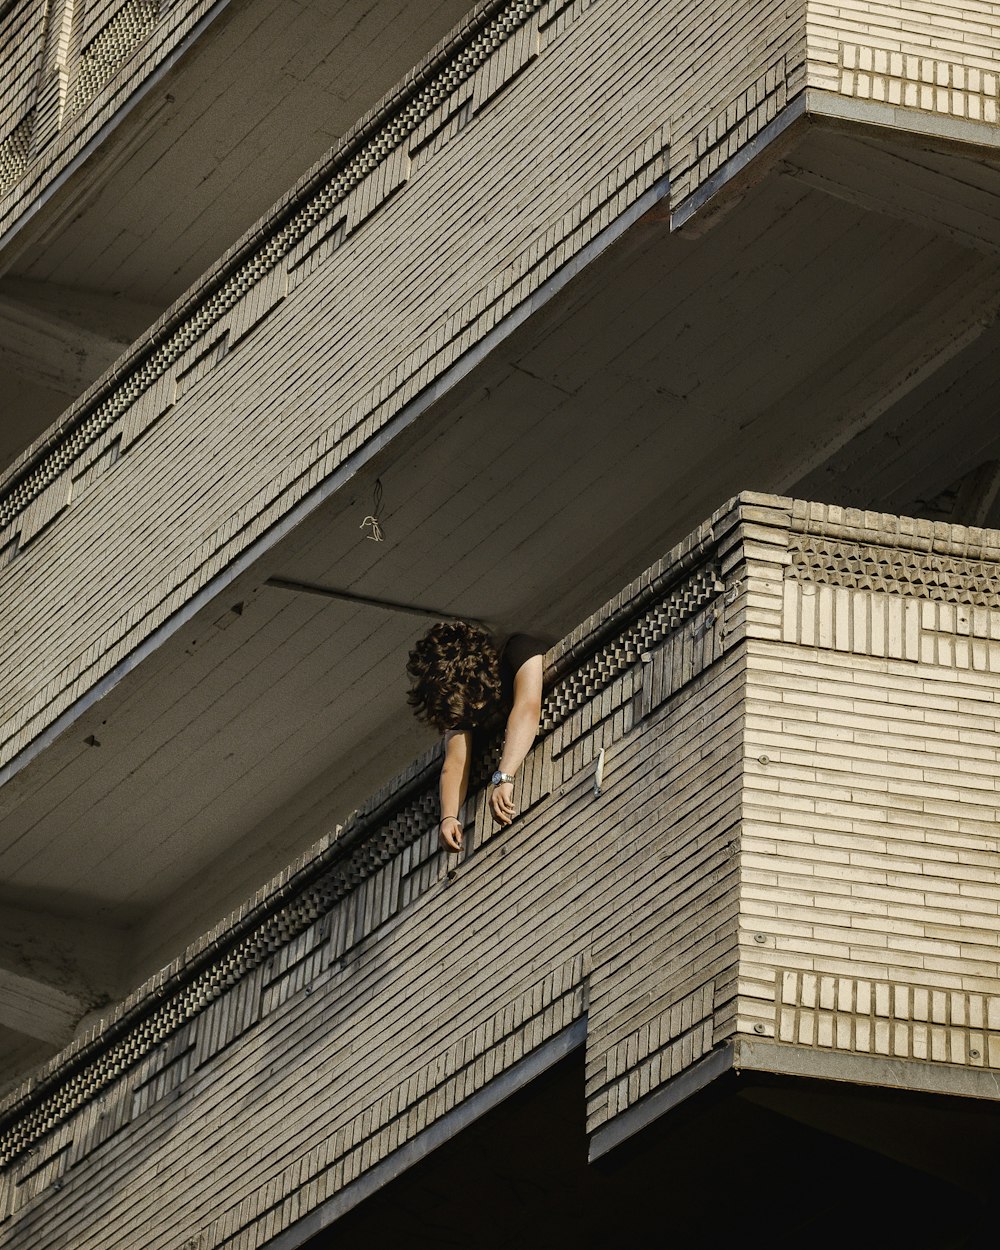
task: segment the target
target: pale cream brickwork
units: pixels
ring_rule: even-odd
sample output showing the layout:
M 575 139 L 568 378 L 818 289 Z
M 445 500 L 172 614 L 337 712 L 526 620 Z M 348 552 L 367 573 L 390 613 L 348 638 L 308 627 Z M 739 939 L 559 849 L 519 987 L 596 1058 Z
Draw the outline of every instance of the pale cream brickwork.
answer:
M 450 43 L 346 137 L 325 168 L 214 270 L 65 417 L 62 433 L 25 458 L 0 487 L 4 636 L 31 640 L 30 653 L 11 653 L 0 752 L 9 761 L 319 483 L 323 481 L 641 196 L 669 192 L 675 206 L 742 152 L 749 139 L 785 115 L 806 84 L 805 10 L 773 4 L 696 6 L 680 13 L 656 0 L 572 2 L 523 0 L 481 8 Z M 35 634 L 18 616 L 30 601 L 23 588 L 83 573 L 88 589 Z M 993 26 L 951 10 L 951 24 L 930 23 L 923 52 L 934 52 L 939 25 L 948 56 L 960 33 L 970 34 L 969 69 L 995 53 Z M 141 47 L 153 57 L 161 26 L 195 17 L 196 7 L 174 6 Z M 977 81 L 987 97 L 996 84 L 983 70 Z M 218 462 L 229 467 L 225 480 L 205 469 Z M 856 42 L 850 9 L 837 10 Z M 260 412 L 281 414 L 262 427 Z
M 0 21 L 0 47 L 8 50 L 0 93 L 0 196 L 23 176 L 29 164 L 36 107 L 36 85 L 41 66 L 44 44 L 44 26 L 38 5 L 29 0 L 22 0 L 16 4 L 8 7 Z
M 357 156 L 331 163 L 332 176 L 282 228 L 265 225 L 152 332 L 64 421 L 65 433 L 32 455 L 8 477 L 0 507 L 7 607 L 25 602 L 19 588 L 60 570 L 84 569 L 89 591 L 32 638 L 31 656 L 12 656 L 0 753 L 9 760 L 330 472 L 341 464 L 640 196 L 661 185 L 669 169 L 678 197 L 779 110 L 801 78 L 804 52 L 795 10 L 761 3 L 744 12 L 719 4 L 681 15 L 662 3 L 524 1 L 477 10 L 490 20 L 459 32 L 436 73 L 418 71 L 340 146 Z M 427 282 L 426 255 L 436 255 L 437 286 L 407 308 L 400 295 Z M 335 389 L 316 363 L 346 354 Z M 18 621 L 4 621 L 5 637 L 27 637 Z M 230 469 L 224 483 L 204 468 L 224 461 Z M 264 434 L 255 413 L 280 410 Z M 485 248 L 468 232 L 470 220 L 489 235 Z M 540 162 L 531 134 L 543 134 L 547 157 Z M 298 398 L 293 412 L 280 399 L 292 389 Z M 158 32 L 141 45 L 152 57 Z M 375 262 L 389 253 L 394 271 Z
M 744 6 L 698 4 L 680 10 L 676 27 L 687 39 L 678 47 L 676 94 L 671 115 L 671 203 L 678 206 L 724 163 L 761 132 L 805 85 L 805 6 L 758 3 Z
M 324 480 L 640 197 L 659 188 L 677 206 L 743 152 L 749 140 L 786 115 L 806 86 L 881 99 L 900 89 L 900 107 L 928 108 L 933 77 L 934 110 L 988 119 L 996 91 L 997 28 L 992 6 L 698 5 L 680 11 L 659 2 L 520 0 L 480 7 L 456 35 L 350 133 L 318 174 L 186 296 L 0 485 L 3 634 L 30 641 L 30 654 L 12 651 L 0 751 L 10 761 L 316 485 Z M 205 11 L 205 6 L 133 3 L 89 7 L 79 55 L 118 64 L 100 39 L 120 50 L 126 68 L 94 83 L 93 103 L 76 115 L 97 124 L 111 116 L 116 91 L 136 82 Z M 71 56 L 63 25 L 52 24 L 45 49 L 37 41 L 36 18 L 17 8 L 25 25 L 10 76 L 5 160 L 18 167 L 39 56 Z M 49 584 L 59 603 L 63 577 L 89 588 L 36 633 L 19 615 L 35 600 L 23 588 Z M 335 386 L 317 361 L 342 361 Z M 230 470 L 223 482 L 205 466 L 225 462 Z M 15 195 L 34 195 L 31 177 L 23 178 Z M 263 431 L 257 414 L 280 413 Z M 432 285 L 423 260 L 437 256 Z M 293 411 L 281 399 L 292 389 L 298 398 Z M 75 90 L 68 69 L 63 94 Z
M 1000 534 L 743 495 L 553 650 L 541 736 L 520 774 L 522 821 L 501 834 L 489 822 L 485 788 L 469 800 L 467 854 L 450 858 L 435 850 L 437 756 L 426 756 L 374 798 L 345 830 L 328 838 L 129 999 L 105 1026 L 57 1058 L 3 1104 L 0 1244 L 102 1250 L 142 1242 L 152 1250 L 192 1239 L 204 1250 L 259 1246 L 390 1159 L 551 1045 L 586 1042 L 587 1129 L 596 1139 L 647 1108 L 680 1076 L 727 1063 L 785 1073 L 820 1055 L 838 1078 L 994 1097 L 1000 1038 L 997 676 L 985 661 L 958 667 L 955 643 L 990 639 L 994 613 L 979 603 L 1000 573 Z M 841 591 L 867 605 L 837 624 Z M 917 606 L 915 641 L 893 607 Z M 602 790 L 595 790 L 595 761 L 604 752 Z
M 812 0 L 807 4 L 808 86 L 865 100 L 872 100 L 904 108 L 993 123 L 998 122 L 998 73 L 1000 58 L 1000 11 L 994 3 L 953 3 L 948 0 L 930 0 L 926 3 L 904 0 L 899 3 L 830 3 Z
M 740 1028 L 791 1042 L 884 1056 L 926 1058 L 975 1066 L 994 1064 L 999 1056 L 1000 928 L 1000 731 L 996 591 L 1000 564 L 995 533 L 801 505 L 785 551 L 775 553 L 772 579 L 783 578 L 781 642 L 751 642 L 748 647 L 743 865 Z

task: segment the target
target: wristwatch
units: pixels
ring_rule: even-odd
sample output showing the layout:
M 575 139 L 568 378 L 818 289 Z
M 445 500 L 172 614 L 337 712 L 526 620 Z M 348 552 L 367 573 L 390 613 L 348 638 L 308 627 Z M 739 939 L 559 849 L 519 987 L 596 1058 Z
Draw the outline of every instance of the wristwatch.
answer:
M 514 776 L 500 771 L 496 771 L 492 774 L 491 783 L 493 786 L 497 786 L 505 782 L 514 782 Z

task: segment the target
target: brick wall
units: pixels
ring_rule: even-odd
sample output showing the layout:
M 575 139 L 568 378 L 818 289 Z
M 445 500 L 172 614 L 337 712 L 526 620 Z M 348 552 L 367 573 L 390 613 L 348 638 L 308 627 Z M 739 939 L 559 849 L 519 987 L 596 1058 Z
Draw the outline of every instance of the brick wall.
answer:
M 1000 67 L 1000 16 L 994 3 L 953 3 L 948 0 L 934 0 L 930 3 L 854 3 L 849 0 L 828 3 L 812 0 L 807 4 L 808 58 L 808 85 L 852 97 L 958 118 L 996 123 L 998 119 L 998 71 Z
M 38 77 L 40 72 L 44 42 L 44 5 L 37 0 L 22 0 L 6 7 L 0 20 L 0 48 L 5 49 L 2 79 L 0 83 L 0 195 L 23 176 L 29 162 L 34 121 Z
M 1000 959 L 997 942 L 1000 878 L 996 823 L 1000 782 L 1000 612 L 996 610 L 1000 553 L 996 533 L 799 505 L 783 550 L 776 548 L 769 578 L 780 593 L 780 641 L 755 641 L 748 646 L 739 1030 L 808 1046 L 888 1057 L 928 1059 L 981 1068 L 1000 1063 Z
M 52 1062 L 3 1105 L 0 1244 L 80 1248 L 143 1246 L 256 1247 L 365 1176 L 466 1106 L 574 1027 L 586 1040 L 587 1129 L 597 1142 L 633 1117 L 656 1115 L 656 1096 L 705 1062 L 992 1098 L 1000 1059 L 1000 855 L 996 842 L 998 719 L 1000 534 L 747 495 L 727 507 L 552 652 L 542 735 L 520 775 L 521 820 L 501 835 L 492 830 L 483 789 L 469 798 L 467 852 L 448 857 L 435 850 L 437 756 L 425 757 L 377 796 L 341 835 L 327 839 L 132 997 L 104 1027 Z

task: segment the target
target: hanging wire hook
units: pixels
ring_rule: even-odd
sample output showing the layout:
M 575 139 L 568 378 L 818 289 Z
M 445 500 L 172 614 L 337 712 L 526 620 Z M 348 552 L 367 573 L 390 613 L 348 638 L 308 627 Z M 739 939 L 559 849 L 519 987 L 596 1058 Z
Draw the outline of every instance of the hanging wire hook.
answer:
M 380 478 L 376 480 L 374 485 L 373 506 L 372 512 L 364 518 L 359 527 L 363 529 L 367 526 L 371 527 L 371 532 L 365 536 L 375 542 L 384 542 L 384 535 L 380 521 L 383 495 L 383 490 Z

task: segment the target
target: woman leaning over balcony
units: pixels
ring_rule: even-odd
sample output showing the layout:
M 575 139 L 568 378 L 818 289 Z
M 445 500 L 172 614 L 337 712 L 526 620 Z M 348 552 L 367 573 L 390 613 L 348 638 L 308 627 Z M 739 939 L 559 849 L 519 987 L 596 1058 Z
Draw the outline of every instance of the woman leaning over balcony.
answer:
M 459 814 L 468 790 L 475 735 L 493 730 L 506 718 L 506 726 L 498 768 L 493 774 L 490 806 L 495 821 L 508 826 L 515 816 L 514 787 L 516 772 L 531 747 L 538 730 L 542 692 L 544 643 L 524 634 L 513 634 L 501 648 L 486 630 L 466 622 L 452 621 L 436 623 L 412 649 L 407 666 L 411 687 L 408 698 L 417 716 L 444 734 L 444 758 L 439 783 L 441 810 L 439 837 L 443 847 L 456 852 L 463 848 L 463 830 Z

